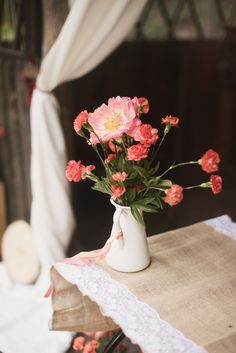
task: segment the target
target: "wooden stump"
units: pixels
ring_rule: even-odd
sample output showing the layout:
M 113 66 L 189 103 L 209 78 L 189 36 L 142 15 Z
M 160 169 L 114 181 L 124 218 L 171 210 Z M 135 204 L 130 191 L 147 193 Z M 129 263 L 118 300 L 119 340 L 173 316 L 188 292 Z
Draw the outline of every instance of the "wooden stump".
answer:
M 40 270 L 40 266 L 38 257 L 30 225 L 21 219 L 10 224 L 7 228 L 3 235 L 2 242 L 2 258 L 5 263 L 10 276 L 14 281 L 25 284 L 30 284 L 34 282 L 37 278 L 39 274 Z

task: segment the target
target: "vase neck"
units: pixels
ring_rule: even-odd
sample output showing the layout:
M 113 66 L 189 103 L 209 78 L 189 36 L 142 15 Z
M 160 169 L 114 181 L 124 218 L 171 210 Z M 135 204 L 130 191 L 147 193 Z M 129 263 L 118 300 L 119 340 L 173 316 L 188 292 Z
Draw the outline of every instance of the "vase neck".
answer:
M 123 206 L 118 204 L 112 199 L 110 199 L 111 204 L 114 206 L 115 206 L 116 209 L 129 210 L 130 210 L 130 206 Z

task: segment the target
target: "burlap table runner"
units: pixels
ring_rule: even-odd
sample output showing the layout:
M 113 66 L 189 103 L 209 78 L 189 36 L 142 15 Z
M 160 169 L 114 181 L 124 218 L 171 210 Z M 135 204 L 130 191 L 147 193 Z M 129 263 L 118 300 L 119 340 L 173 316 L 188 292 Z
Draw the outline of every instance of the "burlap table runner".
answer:
M 98 264 L 108 272 L 113 279 L 126 285 L 133 294 L 140 300 L 153 308 L 159 313 L 161 318 L 169 323 L 180 331 L 188 338 L 207 349 L 211 353 L 236 353 L 236 241 L 216 231 L 204 223 L 200 223 L 149 238 L 149 242 L 152 260 L 151 264 L 146 270 L 136 273 L 129 274 L 113 271 L 103 261 Z M 109 318 L 102 315 L 97 304 L 91 301 L 88 297 L 81 294 L 76 286 L 73 286 L 60 276 L 56 270 L 52 268 L 52 283 L 54 290 L 52 301 L 54 313 L 52 319 L 51 328 L 55 330 L 88 331 L 111 329 L 116 327 L 115 323 Z

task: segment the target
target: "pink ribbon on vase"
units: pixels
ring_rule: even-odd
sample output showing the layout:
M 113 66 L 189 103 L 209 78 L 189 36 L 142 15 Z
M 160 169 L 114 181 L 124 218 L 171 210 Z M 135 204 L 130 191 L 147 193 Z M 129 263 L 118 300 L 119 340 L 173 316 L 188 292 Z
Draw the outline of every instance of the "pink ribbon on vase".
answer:
M 108 239 L 103 247 L 99 249 L 85 252 L 81 252 L 71 257 L 65 258 L 57 262 L 78 266 L 91 265 L 95 263 L 97 261 L 105 258 L 109 251 L 114 240 L 115 239 L 119 240 L 123 240 L 123 234 L 120 225 L 119 221 L 122 210 L 116 210 L 116 211 L 113 218 L 113 226 L 112 230 L 111 235 Z M 48 289 L 44 295 L 45 298 L 48 298 L 52 293 L 52 286 L 50 285 Z

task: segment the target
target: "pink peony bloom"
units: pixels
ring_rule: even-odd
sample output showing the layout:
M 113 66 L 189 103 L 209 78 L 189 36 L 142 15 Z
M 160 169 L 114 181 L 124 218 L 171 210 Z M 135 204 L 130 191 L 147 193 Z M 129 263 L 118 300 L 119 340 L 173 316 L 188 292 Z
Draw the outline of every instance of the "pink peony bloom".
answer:
M 84 124 L 87 123 L 88 118 L 89 114 L 86 109 L 85 111 L 83 111 L 78 115 L 74 121 L 74 128 L 76 132 L 79 132 Z
M 164 202 L 169 204 L 170 206 L 174 206 L 181 202 L 183 198 L 183 188 L 180 186 L 176 184 L 173 184 L 168 190 L 165 197 Z
M 137 144 L 132 146 L 127 149 L 127 159 L 130 160 L 138 161 L 142 159 L 147 157 L 149 152 L 149 149 L 143 145 L 141 144 Z
M 149 104 L 148 99 L 144 97 L 140 97 L 139 99 L 138 97 L 138 103 L 141 107 L 141 112 L 145 114 L 147 114 L 149 111 Z
M 178 117 L 174 117 L 170 115 L 168 116 L 167 116 L 164 118 L 162 118 L 162 123 L 168 125 L 166 124 L 171 124 L 171 126 L 177 127 L 179 122 L 179 118 Z
M 112 141 L 111 139 L 108 143 L 108 145 L 110 149 L 112 152 L 117 152 L 115 153 L 120 152 L 122 151 L 122 148 L 116 145 L 112 142 Z
M 103 142 L 106 142 L 112 139 L 117 139 L 121 137 L 123 133 L 127 132 L 133 124 L 133 120 L 136 116 L 135 106 L 131 99 L 127 97 L 119 97 L 114 98 L 110 98 L 108 101 L 108 105 L 103 104 L 92 113 L 89 116 L 88 120 L 94 131 Z
M 128 176 L 129 175 L 125 172 L 118 172 L 114 174 L 110 177 L 115 181 L 119 182 L 123 182 Z
M 82 350 L 84 348 L 85 342 L 85 338 L 82 336 L 78 336 L 80 337 L 76 337 L 73 341 L 73 348 L 75 351 Z
M 72 160 L 68 162 L 66 169 L 66 178 L 70 181 L 78 182 L 82 179 L 84 179 L 88 176 L 85 174 L 89 174 L 95 167 L 94 165 L 85 166 L 79 161 L 77 162 L 73 160 Z
M 210 178 L 211 185 L 213 193 L 216 194 L 220 193 L 222 190 L 222 177 L 217 175 L 211 175 Z
M 211 149 L 209 149 L 201 158 L 199 161 L 199 163 L 201 166 L 202 170 L 208 173 L 212 173 L 218 171 L 219 168 L 218 165 L 220 162 L 220 158 L 218 153 Z
M 107 164 L 111 162 L 115 157 L 116 159 L 116 154 L 109 154 L 105 160 L 104 163 Z
M 112 195 L 112 199 L 114 200 L 118 197 L 119 197 L 124 194 L 126 190 L 125 187 L 118 185 L 112 185 L 111 187 Z
M 131 136 L 132 135 L 134 130 L 143 123 L 142 122 L 139 118 L 134 118 L 130 124 L 129 128 L 126 132 L 127 134 Z
M 143 124 L 141 125 L 135 129 L 131 136 L 135 139 L 134 140 L 139 142 L 146 147 L 150 147 L 151 145 L 156 143 L 159 138 L 158 134 L 158 130 L 154 128 L 149 124 Z

